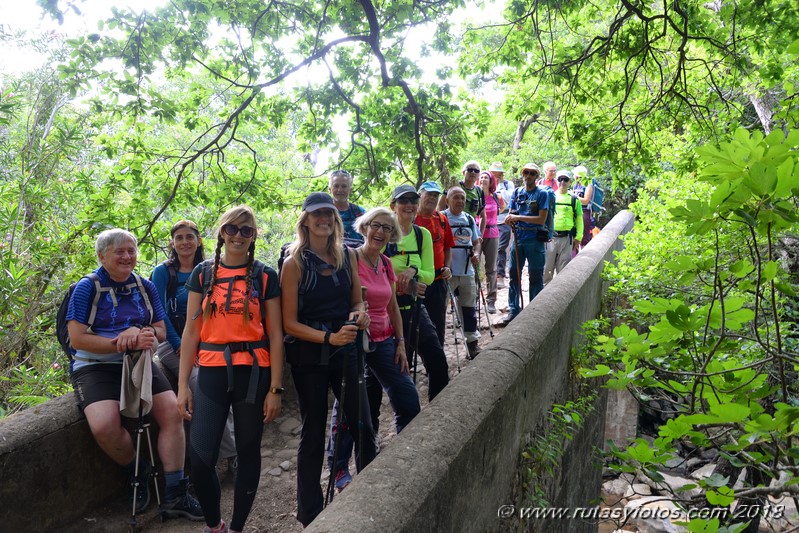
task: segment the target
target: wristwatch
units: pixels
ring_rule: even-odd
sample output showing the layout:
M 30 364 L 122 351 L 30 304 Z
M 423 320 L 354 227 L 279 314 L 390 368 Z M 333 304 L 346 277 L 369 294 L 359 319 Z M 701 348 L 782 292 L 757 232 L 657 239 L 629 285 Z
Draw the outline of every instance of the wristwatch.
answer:
M 286 390 L 282 387 L 272 387 L 269 389 L 269 393 L 277 394 L 280 395 L 284 393 L 285 391 Z

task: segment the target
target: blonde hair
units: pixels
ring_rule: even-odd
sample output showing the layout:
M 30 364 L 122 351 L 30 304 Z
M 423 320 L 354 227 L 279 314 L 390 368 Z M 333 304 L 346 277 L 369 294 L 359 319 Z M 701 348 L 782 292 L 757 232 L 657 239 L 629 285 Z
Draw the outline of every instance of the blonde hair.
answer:
M 385 207 L 374 207 L 356 220 L 354 229 L 360 234 L 365 236 L 369 226 L 377 217 L 382 216 L 388 217 L 393 228 L 389 242 L 400 242 L 402 233 L 400 226 L 393 212 Z
M 204 296 L 205 301 L 204 303 L 203 318 L 206 320 L 210 317 L 211 309 L 210 301 L 217 275 L 218 267 L 220 263 L 221 251 L 224 244 L 224 240 L 222 234 L 222 227 L 242 217 L 246 217 L 252 225 L 255 230 L 248 251 L 248 259 L 246 267 L 246 284 L 244 302 L 243 318 L 246 326 L 249 322 L 249 296 L 252 285 L 252 273 L 254 261 L 255 244 L 257 236 L 257 225 L 254 212 L 252 208 L 246 205 L 240 205 L 231 208 L 220 216 L 217 226 L 217 244 L 214 256 L 214 264 L 211 273 L 211 278 L 207 292 Z
M 302 211 L 295 226 L 296 239 L 289 248 L 290 255 L 299 269 L 300 274 L 302 274 L 303 263 L 302 256 L 303 252 L 310 248 L 310 237 L 308 228 L 305 224 L 310 216 L 309 211 Z M 345 259 L 344 253 L 343 242 L 344 229 L 342 220 L 337 210 L 333 208 L 333 232 L 328 238 L 326 249 L 327 252 L 334 257 L 334 266 L 337 271 L 343 268 Z

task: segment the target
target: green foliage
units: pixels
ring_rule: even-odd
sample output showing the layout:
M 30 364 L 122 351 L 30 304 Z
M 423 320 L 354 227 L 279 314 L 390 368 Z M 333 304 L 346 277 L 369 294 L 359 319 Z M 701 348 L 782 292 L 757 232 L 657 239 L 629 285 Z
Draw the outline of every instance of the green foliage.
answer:
M 795 332 L 797 273 L 781 257 L 778 248 L 782 238 L 799 232 L 799 130 L 775 131 L 768 135 L 737 129 L 729 140 L 696 149 L 696 172 L 667 174 L 663 180 L 650 179 L 633 208 L 640 219 L 635 231 L 625 239 L 625 247 L 610 275 L 617 282 L 613 290 L 630 302 L 631 308 L 621 324 L 596 339 L 596 349 L 605 354 L 605 361 L 581 372 L 585 376 L 606 378 L 609 387 L 631 389 L 636 395 L 667 401 L 676 414 L 660 427 L 653 443 L 640 439 L 624 450 L 612 450 L 619 471 L 642 471 L 652 477 L 679 445 L 696 449 L 717 448 L 732 467 L 758 473 L 766 480 L 783 478 L 770 495 L 787 494 L 795 480 L 796 456 L 793 443 L 799 418 L 795 375 L 799 367 Z M 735 477 L 712 477 L 700 482 L 709 506 L 728 506 L 751 487 L 734 488 Z M 658 265 L 662 268 L 645 268 L 641 265 Z
M 564 404 L 554 404 L 543 426 L 537 433 L 533 441 L 522 453 L 522 462 L 521 469 L 526 495 L 527 504 L 533 507 L 545 507 L 549 506 L 546 487 L 561 464 L 566 445 L 582 427 L 586 418 L 593 412 L 597 393 L 593 392 L 582 396 L 573 401 L 569 401 Z

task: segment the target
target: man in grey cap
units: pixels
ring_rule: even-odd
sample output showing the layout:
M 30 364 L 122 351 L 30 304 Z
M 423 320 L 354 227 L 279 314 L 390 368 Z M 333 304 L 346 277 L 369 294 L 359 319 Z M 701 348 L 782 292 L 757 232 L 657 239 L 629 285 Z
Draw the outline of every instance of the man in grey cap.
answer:
M 556 172 L 556 180 L 559 186 L 556 192 L 555 213 L 553 218 L 554 234 L 552 240 L 547 243 L 546 260 L 544 271 L 544 282 L 545 286 L 554 277 L 556 270 L 559 274 L 572 258 L 572 250 L 578 250 L 583 234 L 583 225 L 582 207 L 578 198 L 568 193 L 571 182 L 571 174 L 564 169 Z

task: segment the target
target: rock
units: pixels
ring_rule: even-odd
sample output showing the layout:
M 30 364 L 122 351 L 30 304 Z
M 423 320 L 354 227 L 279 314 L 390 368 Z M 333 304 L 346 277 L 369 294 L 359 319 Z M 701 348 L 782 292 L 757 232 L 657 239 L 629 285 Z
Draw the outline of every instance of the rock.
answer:
M 706 461 L 700 458 L 696 457 L 692 457 L 686 460 L 686 467 L 689 471 L 694 470 L 698 468 L 702 465 L 706 463 Z
M 636 483 L 628 486 L 624 494 L 624 498 L 630 501 L 646 496 L 652 496 L 652 491 L 649 485 L 642 483 Z
M 261 457 L 269 457 L 273 455 L 273 450 L 266 448 L 262 448 L 261 451 Z
M 630 483 L 626 480 L 621 478 L 617 478 L 605 482 L 602 486 L 602 493 L 615 496 L 623 496 L 626 492 L 629 487 L 630 487 Z
M 700 480 L 704 479 L 708 477 L 712 474 L 715 469 L 716 465 L 715 463 L 709 463 L 689 473 L 690 477 L 696 480 Z
M 676 498 L 682 499 L 700 495 L 702 492 L 700 488 L 696 486 L 686 490 L 681 490 L 688 485 L 696 485 L 696 481 L 660 472 L 664 482 L 656 482 L 644 475 L 641 475 L 641 481 L 647 484 L 656 493 L 671 495 L 673 493 Z
M 297 453 L 297 449 L 282 449 L 275 452 L 274 456 L 280 459 L 289 460 L 296 459 Z
M 678 456 L 674 456 L 666 461 L 664 464 L 665 468 L 670 469 L 679 469 L 684 468 L 685 462 L 683 458 Z
M 709 461 L 714 461 L 718 458 L 719 452 L 717 449 L 711 448 L 712 449 L 708 449 L 701 452 L 701 458 L 706 460 Z
M 295 436 L 299 435 L 302 429 L 302 425 L 300 424 L 291 431 L 291 433 L 294 437 Z
M 296 428 L 301 426 L 301 421 L 295 418 L 289 418 L 281 423 L 279 426 L 279 430 L 281 433 L 288 434 L 293 432 Z
M 287 461 L 284 461 L 279 465 L 280 467 L 283 471 L 287 471 L 291 468 L 292 464 L 291 461 Z
M 637 526 L 639 533 L 683 533 L 687 530 L 680 526 L 675 525 L 674 522 L 687 521 L 687 518 L 674 503 L 661 496 L 647 496 L 629 502 L 625 508 L 625 512 L 629 519 L 628 524 Z
M 268 474 L 275 477 L 279 477 L 282 473 L 283 471 L 280 467 L 276 467 L 269 470 L 268 469 Z

